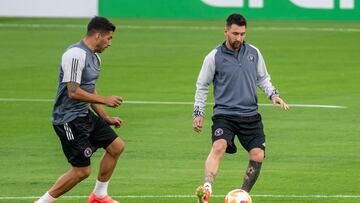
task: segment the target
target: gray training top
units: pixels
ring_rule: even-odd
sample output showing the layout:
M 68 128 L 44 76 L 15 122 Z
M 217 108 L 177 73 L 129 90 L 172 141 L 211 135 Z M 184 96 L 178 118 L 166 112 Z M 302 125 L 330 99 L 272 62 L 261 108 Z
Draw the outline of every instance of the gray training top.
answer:
M 215 103 L 213 115 L 219 114 L 224 115 L 252 116 L 258 114 L 257 95 L 257 91 L 256 86 L 259 86 L 265 93 L 270 100 L 273 95 L 278 95 L 276 90 L 270 80 L 270 75 L 268 74 L 264 60 L 259 50 L 250 44 L 244 43 L 238 52 L 234 52 L 230 50 L 223 43 L 210 52 L 205 58 L 196 83 L 196 89 L 194 109 L 194 117 L 199 116 L 204 116 L 207 97 L 210 83 L 213 82 L 214 88 L 214 95 Z
M 82 89 L 90 93 L 94 93 L 95 89 L 95 83 L 99 76 L 101 62 L 99 56 L 95 53 L 94 53 L 85 45 L 83 41 L 79 42 L 70 46 L 65 52 L 62 56 L 59 73 L 58 85 L 58 89 L 53 110 L 53 121 L 52 121 L 54 125 L 61 125 L 71 121 L 80 116 L 87 116 L 90 104 L 89 103 L 71 99 L 68 96 L 67 82 L 75 82 L 79 84 Z

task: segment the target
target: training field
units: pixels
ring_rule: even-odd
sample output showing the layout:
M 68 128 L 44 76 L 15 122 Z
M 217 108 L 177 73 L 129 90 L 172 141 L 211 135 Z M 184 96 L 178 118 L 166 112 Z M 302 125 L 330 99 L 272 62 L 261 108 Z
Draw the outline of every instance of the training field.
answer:
M 267 138 L 266 160 L 258 181 L 251 193 L 254 203 L 297 202 L 315 203 L 336 202 L 360 203 L 360 109 L 359 105 L 360 97 L 360 22 L 266 21 L 249 21 L 247 41 L 258 47 L 262 52 L 274 85 L 279 89 L 284 100 L 291 105 L 291 109 L 286 112 L 277 107 L 260 105 L 259 110 L 262 114 Z M 113 19 L 118 28 L 113 40 L 113 45 L 102 54 L 102 71 L 97 88 L 99 93 L 105 95 L 121 95 L 126 102 L 117 109 L 107 108 L 110 115 L 123 117 L 125 123 L 124 127 L 116 131 L 127 144 L 110 184 L 109 193 L 124 203 L 197 203 L 193 196 L 194 190 L 203 181 L 203 165 L 211 146 L 210 135 L 212 104 L 208 104 L 203 132 L 199 136 L 192 131 L 192 106 L 196 81 L 204 56 L 212 49 L 223 41 L 223 20 L 135 20 Z M 22 203 L 31 202 L 46 191 L 60 175 L 69 169 L 58 139 L 51 126 L 51 112 L 57 85 L 58 66 L 61 54 L 67 46 L 80 40 L 85 32 L 86 19 L 14 19 L 0 18 L 0 180 L 0 202 Z M 222 203 L 224 195 L 229 191 L 240 186 L 247 163 L 246 153 L 239 144 L 237 154 L 224 157 L 216 182 L 213 186 L 214 194 L 211 203 Z M 86 202 L 86 198 L 92 190 L 103 150 L 99 150 L 92 158 L 92 175 L 57 202 L 75 203 Z M 263 93 L 259 90 L 259 104 L 270 104 Z M 208 101 L 213 103 L 211 92 Z

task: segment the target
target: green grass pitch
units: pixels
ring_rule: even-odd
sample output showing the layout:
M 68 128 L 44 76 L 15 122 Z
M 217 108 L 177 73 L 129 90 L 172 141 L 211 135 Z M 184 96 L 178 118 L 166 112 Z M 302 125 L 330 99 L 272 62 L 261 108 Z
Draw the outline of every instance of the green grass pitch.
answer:
M 360 202 L 360 106 L 360 56 L 360 26 L 358 22 L 266 21 L 250 21 L 248 26 L 247 41 L 261 49 L 274 84 L 280 91 L 283 98 L 289 104 L 337 105 L 348 107 L 339 109 L 292 107 L 287 113 L 276 107 L 260 106 L 267 137 L 266 158 L 259 179 L 251 193 L 254 202 L 304 202 L 308 203 L 343 202 L 353 203 Z M 43 194 L 63 172 L 69 169 L 58 139 L 51 126 L 51 112 L 56 89 L 58 66 L 61 54 L 67 46 L 80 40 L 85 32 L 86 19 L 22 19 L 0 18 L 0 181 L 0 202 L 33 202 L 34 198 Z M 126 149 L 110 182 L 109 193 L 114 196 L 118 196 L 122 203 L 195 203 L 196 199 L 190 197 L 203 179 L 203 165 L 211 146 L 210 133 L 212 106 L 208 104 L 204 130 L 199 136 L 192 131 L 192 105 L 131 104 L 126 102 L 118 109 L 107 109 L 111 115 L 119 115 L 125 120 L 125 126 L 116 131 L 126 143 Z M 156 101 L 193 102 L 196 79 L 204 57 L 209 51 L 223 41 L 223 20 L 146 20 L 112 19 L 119 26 L 114 36 L 113 45 L 102 54 L 102 71 L 97 87 L 99 94 L 124 96 L 125 101 Z M 214 193 L 213 203 L 223 203 L 223 195 L 235 188 L 241 186 L 243 173 L 247 165 L 247 153 L 240 146 L 237 154 L 224 156 L 217 179 L 213 187 Z M 92 175 L 57 202 L 86 202 L 85 197 L 92 191 L 98 168 L 98 161 L 103 151 L 99 150 L 92 158 Z M 259 90 L 259 104 L 270 103 Z M 214 101 L 211 95 L 207 102 Z M 13 99 L 26 99 L 21 102 Z M 28 99 L 41 99 L 34 102 Z

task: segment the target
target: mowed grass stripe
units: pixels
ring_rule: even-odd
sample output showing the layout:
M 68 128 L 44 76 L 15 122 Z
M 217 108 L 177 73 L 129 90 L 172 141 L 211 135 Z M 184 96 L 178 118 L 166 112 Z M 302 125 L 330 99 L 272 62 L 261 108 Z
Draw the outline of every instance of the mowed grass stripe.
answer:
M 336 195 L 281 195 L 259 194 L 250 195 L 253 197 L 259 197 L 280 198 L 287 198 L 304 199 L 309 198 L 330 199 L 342 199 L 353 198 L 355 199 L 360 198 L 360 195 L 344 195 L 340 194 Z M 114 197 L 112 198 L 131 199 L 149 199 L 147 198 L 154 199 L 152 198 L 159 199 L 168 198 L 172 199 L 177 198 L 195 198 L 195 196 L 193 195 L 116 195 L 111 197 Z M 16 200 L 35 199 L 40 197 L 32 196 L 25 196 L 21 197 L 0 197 L 0 200 Z M 75 195 L 73 196 L 64 196 L 60 198 L 62 199 L 86 199 L 89 197 L 85 195 Z M 218 198 L 222 198 L 226 195 L 212 195 L 212 197 Z
M 313 31 L 320 32 L 360 32 L 360 28 L 335 28 L 327 27 L 323 28 L 303 27 L 276 27 L 271 26 L 267 27 L 254 27 L 250 29 L 257 31 L 305 31 L 310 32 L 308 31 L 315 32 Z M 166 26 L 146 25 L 142 26 L 132 25 L 117 25 L 118 28 L 123 29 L 137 29 L 160 30 L 220 30 L 224 27 L 214 26 Z M 68 28 L 72 29 L 74 28 L 83 29 L 87 27 L 85 25 L 69 24 L 26 24 L 0 23 L 0 28 Z

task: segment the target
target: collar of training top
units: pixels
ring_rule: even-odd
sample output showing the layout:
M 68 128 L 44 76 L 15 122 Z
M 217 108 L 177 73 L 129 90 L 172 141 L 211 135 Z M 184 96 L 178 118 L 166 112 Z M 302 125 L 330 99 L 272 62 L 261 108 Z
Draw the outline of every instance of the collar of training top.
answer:
M 221 47 L 221 51 L 228 54 L 232 55 L 236 55 L 244 49 L 245 45 L 246 42 L 244 40 L 244 43 L 243 43 L 238 51 L 233 51 L 229 49 L 226 45 L 226 42 L 223 42 Z

